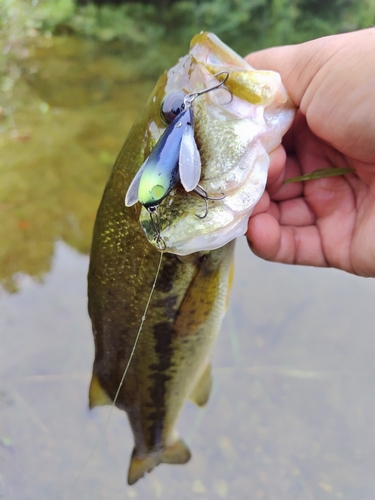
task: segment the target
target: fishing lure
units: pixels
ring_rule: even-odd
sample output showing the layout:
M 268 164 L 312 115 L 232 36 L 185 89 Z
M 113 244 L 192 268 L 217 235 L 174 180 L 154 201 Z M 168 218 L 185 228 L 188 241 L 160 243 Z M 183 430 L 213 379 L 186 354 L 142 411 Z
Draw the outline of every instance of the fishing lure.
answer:
M 203 187 L 199 185 L 201 173 L 201 158 L 194 137 L 194 117 L 192 105 L 197 97 L 223 86 L 229 77 L 229 72 L 223 71 L 213 76 L 225 74 L 225 78 L 218 84 L 212 87 L 185 95 L 180 102 L 175 101 L 170 107 L 163 105 L 163 113 L 166 120 L 171 122 L 159 139 L 155 146 L 131 182 L 125 197 L 125 205 L 129 207 L 133 205 L 138 201 L 148 210 L 156 235 L 155 239 L 161 247 L 161 251 L 165 249 L 165 243 L 161 235 L 160 221 L 157 211 L 158 206 L 180 181 L 186 192 L 194 192 L 205 200 L 206 208 L 203 216 L 196 214 L 201 220 L 208 215 L 208 200 L 218 201 L 226 196 L 210 197 Z

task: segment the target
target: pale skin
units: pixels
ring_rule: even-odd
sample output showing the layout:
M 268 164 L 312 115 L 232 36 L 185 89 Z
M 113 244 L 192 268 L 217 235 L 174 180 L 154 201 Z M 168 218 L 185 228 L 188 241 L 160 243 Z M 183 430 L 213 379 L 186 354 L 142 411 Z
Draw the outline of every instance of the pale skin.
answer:
M 371 277 L 375 275 L 375 28 L 322 38 L 298 45 L 273 48 L 251 54 L 246 59 L 254 68 L 275 70 L 280 73 L 284 85 L 295 105 L 299 108 L 293 125 L 280 146 L 272 153 L 267 188 L 249 221 L 247 235 L 251 249 L 257 255 L 267 260 L 284 263 L 337 268 L 357 275 Z M 284 179 L 330 167 L 349 167 L 355 169 L 355 174 L 283 185 Z

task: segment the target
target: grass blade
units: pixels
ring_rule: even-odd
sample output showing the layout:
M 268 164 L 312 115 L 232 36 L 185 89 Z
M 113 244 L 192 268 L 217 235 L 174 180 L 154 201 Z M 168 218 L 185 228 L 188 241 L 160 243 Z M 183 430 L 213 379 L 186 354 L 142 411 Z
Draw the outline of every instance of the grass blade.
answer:
M 284 184 L 295 182 L 306 181 L 318 179 L 328 177 L 343 175 L 355 172 L 355 170 L 351 168 L 337 168 L 333 167 L 333 168 L 322 169 L 316 170 L 308 174 L 305 174 L 300 176 L 294 177 L 284 180 Z

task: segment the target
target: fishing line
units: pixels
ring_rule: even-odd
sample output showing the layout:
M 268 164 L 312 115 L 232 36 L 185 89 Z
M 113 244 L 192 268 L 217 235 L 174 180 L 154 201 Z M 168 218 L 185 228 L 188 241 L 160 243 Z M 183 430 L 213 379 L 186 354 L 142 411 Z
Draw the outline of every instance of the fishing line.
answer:
M 108 426 L 112 414 L 120 392 L 121 388 L 123 384 L 132 359 L 135 352 L 146 317 L 152 297 L 156 284 L 160 271 L 163 256 L 163 252 L 160 252 L 160 257 L 157 269 L 153 283 L 141 320 L 140 324 L 131 353 L 126 366 L 118 387 L 114 398 L 110 408 L 111 408 L 104 426 L 104 428 L 96 444 L 83 465 L 70 490 L 64 500 L 69 500 L 74 489 L 83 472 L 100 444 L 104 436 Z

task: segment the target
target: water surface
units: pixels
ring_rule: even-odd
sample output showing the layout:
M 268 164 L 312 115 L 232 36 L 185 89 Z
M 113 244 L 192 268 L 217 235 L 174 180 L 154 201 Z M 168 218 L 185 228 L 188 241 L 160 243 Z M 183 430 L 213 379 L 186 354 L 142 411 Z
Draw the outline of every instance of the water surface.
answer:
M 4 288 L 0 296 L 0 498 L 8 500 L 56 500 L 65 498 L 105 427 L 110 408 L 87 409 L 87 395 L 93 356 L 91 328 L 86 310 L 86 278 L 92 225 L 107 175 L 123 141 L 154 83 L 117 48 L 67 38 L 49 40 L 24 63 L 24 74 L 3 106 L 8 110 L 1 143 L 0 190 L 0 278 Z M 260 261 L 250 253 L 243 238 L 237 244 L 235 281 L 227 315 L 213 354 L 214 389 L 208 406 L 201 411 L 188 402 L 178 424 L 178 431 L 191 448 L 193 457 L 185 466 L 160 466 L 131 488 L 125 483 L 133 441 L 125 414 L 115 408 L 103 437 L 75 486 L 71 498 L 83 500 L 158 499 L 232 499 L 323 500 L 327 499 L 364 500 L 375 498 L 375 399 L 374 282 L 333 270 L 283 266 Z

